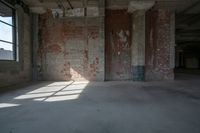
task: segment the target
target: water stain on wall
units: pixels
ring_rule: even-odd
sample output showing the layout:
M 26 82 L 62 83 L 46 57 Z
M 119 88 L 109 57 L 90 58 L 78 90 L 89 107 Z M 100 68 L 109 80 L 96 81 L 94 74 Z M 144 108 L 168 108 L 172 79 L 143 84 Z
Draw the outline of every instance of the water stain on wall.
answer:
M 126 10 L 107 10 L 106 13 L 106 61 L 106 79 L 109 80 L 127 80 L 131 79 L 131 68 L 130 70 L 131 62 L 131 34 L 130 36 L 131 30 L 131 18 L 130 14 L 127 13 Z
M 38 51 L 38 57 L 39 59 L 38 64 L 41 68 L 41 72 L 43 79 L 48 80 L 94 80 L 103 79 L 102 75 L 103 71 L 99 67 L 104 65 L 98 60 L 104 56 L 102 51 L 98 51 L 101 46 L 99 44 L 99 24 L 101 23 L 96 23 L 96 19 L 94 20 L 90 18 L 90 23 L 88 24 L 85 23 L 85 18 L 54 19 L 51 13 L 49 12 L 43 15 L 40 15 L 39 20 L 39 34 L 41 35 L 40 39 L 40 43 Z

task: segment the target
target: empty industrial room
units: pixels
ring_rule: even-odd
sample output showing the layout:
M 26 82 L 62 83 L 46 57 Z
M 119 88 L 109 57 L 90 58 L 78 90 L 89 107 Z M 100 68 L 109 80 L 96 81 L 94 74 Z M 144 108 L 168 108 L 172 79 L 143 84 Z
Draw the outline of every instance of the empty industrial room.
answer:
M 200 0 L 0 0 L 0 133 L 200 133 L 200 29 Z

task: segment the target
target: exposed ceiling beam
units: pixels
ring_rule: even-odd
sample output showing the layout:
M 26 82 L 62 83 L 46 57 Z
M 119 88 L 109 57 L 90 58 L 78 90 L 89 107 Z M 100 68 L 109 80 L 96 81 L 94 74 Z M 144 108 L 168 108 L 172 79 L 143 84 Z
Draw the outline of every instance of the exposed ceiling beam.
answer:
M 177 32 L 175 33 L 200 33 L 200 29 L 179 29 L 175 31 Z
M 182 15 L 184 14 L 180 15 L 181 14 L 177 15 L 176 16 L 176 23 L 179 24 L 186 24 L 187 21 L 191 18 L 195 17 L 197 14 L 186 14 Z
M 197 35 L 193 34 L 189 34 L 183 33 L 185 34 L 177 34 L 181 37 L 190 37 L 199 38 L 200 36 L 200 34 L 195 34 Z
M 187 24 L 190 26 L 199 22 L 200 22 L 200 14 L 198 14 L 194 19 L 190 20 Z
M 191 45 L 189 46 L 194 45 L 199 45 L 200 47 L 200 41 L 178 41 L 175 43 L 179 46 L 186 46 Z
M 64 10 L 65 8 L 64 4 L 63 4 L 62 0 L 58 0 L 58 2 L 57 3 L 59 8 Z
M 197 29 L 197 30 L 200 29 L 200 13 L 198 14 L 193 14 L 187 15 L 183 15 L 181 19 L 181 17 L 177 17 L 176 20 L 176 29 L 180 31 L 180 30 L 183 31 L 183 30 L 186 31 L 190 30 Z
M 200 19 L 200 13 L 198 14 L 194 14 L 191 18 L 190 16 L 186 22 L 188 24 L 189 24 L 199 19 Z
M 71 0 L 67 0 L 68 3 L 71 9 L 73 9 L 73 7 L 70 1 Z
M 189 11 L 193 8 L 200 4 L 200 0 L 198 0 L 198 1 L 189 6 L 185 9 L 178 14 L 184 14 Z
M 180 36 L 176 37 L 176 42 L 180 41 L 184 42 L 185 41 L 200 41 L 199 37 L 192 37 L 194 36 L 190 37 L 192 36 L 187 37 L 189 36 L 181 37 L 183 36 Z

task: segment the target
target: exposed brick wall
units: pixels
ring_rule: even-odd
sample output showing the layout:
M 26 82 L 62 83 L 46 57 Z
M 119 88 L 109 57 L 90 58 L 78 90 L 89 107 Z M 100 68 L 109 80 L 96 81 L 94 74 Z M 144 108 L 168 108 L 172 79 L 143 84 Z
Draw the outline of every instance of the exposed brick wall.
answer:
M 125 10 L 106 10 L 106 36 L 105 35 L 106 43 L 106 79 L 109 80 L 127 80 L 131 79 L 131 14 L 130 14 Z
M 26 82 L 31 80 L 31 71 L 32 73 L 31 66 L 31 25 L 30 16 L 29 16 L 26 14 L 21 10 L 19 10 L 18 13 L 20 15 L 18 19 L 19 19 L 19 23 L 18 21 L 19 26 L 18 26 L 20 31 L 17 33 L 21 34 L 19 36 L 19 60 L 20 58 L 19 62 L 11 61 L 0 61 L 0 87 L 7 86 L 19 83 Z
M 146 62 L 145 73 L 146 80 L 166 80 L 173 79 L 174 77 L 173 68 L 170 68 L 170 48 L 171 42 L 170 33 L 170 20 L 171 16 L 170 12 L 165 11 L 161 10 L 151 10 L 146 13 Z
M 39 34 L 40 39 L 39 43 L 38 58 L 39 56 L 38 64 L 41 70 L 40 73 L 41 79 L 46 80 L 104 80 L 104 46 L 99 43 L 100 37 L 100 31 L 99 33 L 100 26 L 100 22 L 99 18 L 67 18 L 61 19 L 53 18 L 51 12 L 49 12 L 40 16 L 39 21 Z

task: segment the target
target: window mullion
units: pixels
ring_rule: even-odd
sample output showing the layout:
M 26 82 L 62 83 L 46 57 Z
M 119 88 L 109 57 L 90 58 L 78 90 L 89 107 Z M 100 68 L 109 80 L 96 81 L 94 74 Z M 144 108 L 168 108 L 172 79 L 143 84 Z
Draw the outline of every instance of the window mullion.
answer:
M 1 20 L 0 21 L 0 22 L 12 27 L 15 27 L 15 25 L 12 25 Z
M 15 43 L 3 40 L 0 40 L 0 42 L 8 43 L 11 44 L 15 44 Z
M 0 3 L 3 9 L 4 7 L 5 9 L 5 11 L 3 12 L 5 15 L 6 16 L 2 15 L 2 17 L 11 17 L 11 19 L 2 18 L 0 21 L 0 23 L 2 26 L 6 26 L 4 28 L 0 29 L 1 35 L 2 33 L 2 38 L 0 40 L 1 47 L 2 49 L 1 49 L 0 60 L 8 60 L 17 61 L 17 34 L 16 19 L 15 12 L 16 14 L 15 8 L 13 8 L 5 2 L 1 0 Z M 6 34 L 6 31 L 7 29 L 9 34 Z M 12 41 L 11 39 L 12 37 Z M 7 36 L 9 37 L 6 37 Z

